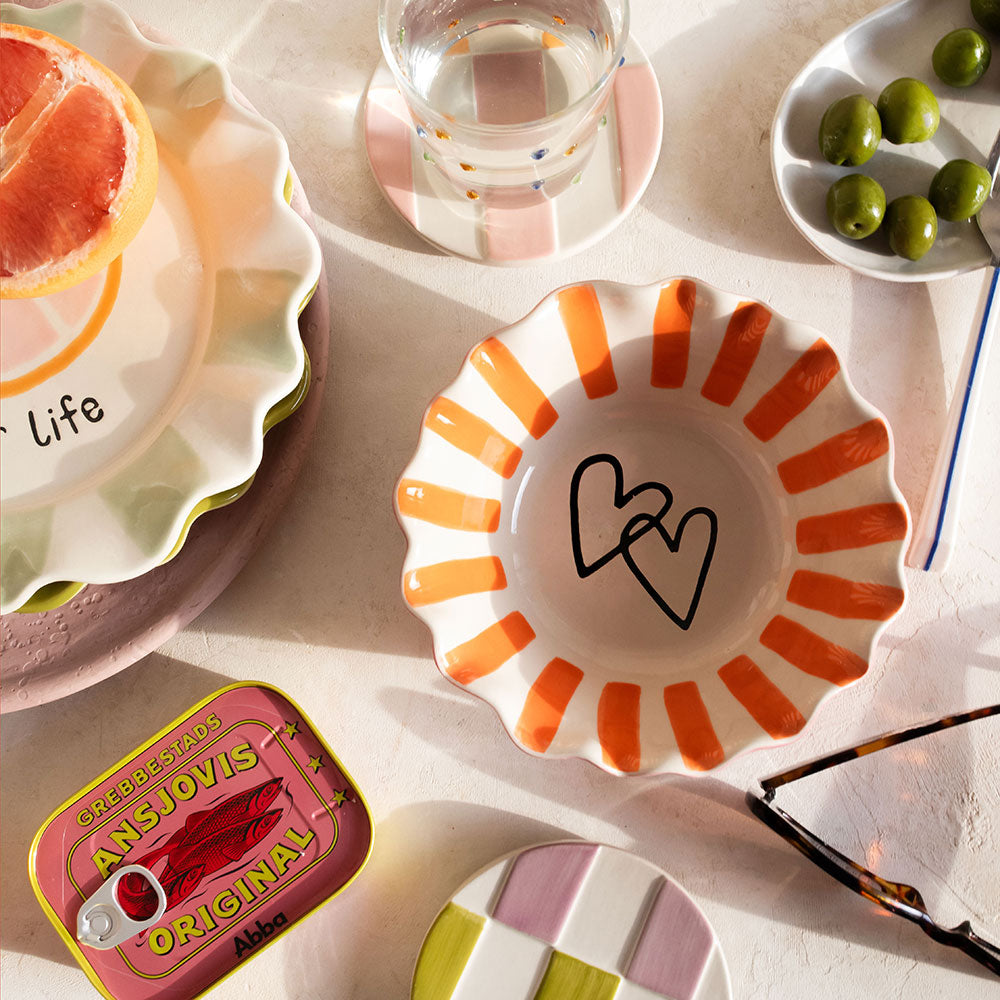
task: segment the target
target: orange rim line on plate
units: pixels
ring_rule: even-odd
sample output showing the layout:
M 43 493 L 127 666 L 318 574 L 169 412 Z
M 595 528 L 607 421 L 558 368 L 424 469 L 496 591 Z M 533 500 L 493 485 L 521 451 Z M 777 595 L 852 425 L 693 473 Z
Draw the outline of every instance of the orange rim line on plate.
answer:
M 9 398 L 23 393 L 41 384 L 67 367 L 80 356 L 99 334 L 113 309 L 119 291 L 122 271 L 122 257 L 118 256 L 107 268 L 105 283 L 99 300 L 91 316 L 81 332 L 59 353 L 25 375 L 0 383 L 0 398 Z

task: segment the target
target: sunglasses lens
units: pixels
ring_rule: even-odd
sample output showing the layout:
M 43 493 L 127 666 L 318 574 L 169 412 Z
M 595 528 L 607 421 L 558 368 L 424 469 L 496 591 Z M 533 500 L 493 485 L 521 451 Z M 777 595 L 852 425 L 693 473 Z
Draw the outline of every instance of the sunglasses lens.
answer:
M 918 890 L 933 921 L 946 928 L 969 920 L 975 932 L 990 941 L 1000 940 L 1000 738 L 1000 715 L 941 731 L 857 758 L 779 787 L 774 803 L 826 844 L 882 879 L 912 885 Z

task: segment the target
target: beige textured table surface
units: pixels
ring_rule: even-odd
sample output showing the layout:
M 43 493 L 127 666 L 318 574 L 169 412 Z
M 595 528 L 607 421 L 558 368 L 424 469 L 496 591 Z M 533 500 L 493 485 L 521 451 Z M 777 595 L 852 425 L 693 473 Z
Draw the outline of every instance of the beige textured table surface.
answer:
M 499 853 L 566 834 L 624 846 L 668 870 L 699 902 L 720 935 L 737 998 L 987 998 L 999 990 L 974 964 L 832 883 L 747 813 L 741 800 L 754 778 L 847 743 L 922 719 L 1000 700 L 1000 473 L 995 444 L 1000 415 L 1000 352 L 990 362 L 966 489 L 959 551 L 943 577 L 908 570 L 909 604 L 886 631 L 865 678 L 824 705 L 795 745 L 739 758 L 708 778 L 616 779 L 580 761 L 553 762 L 528 758 L 508 740 L 491 708 L 447 684 L 432 663 L 430 637 L 401 601 L 398 578 L 405 545 L 390 508 L 393 485 L 414 447 L 422 410 L 476 341 L 528 311 L 549 290 L 571 281 L 596 277 L 640 284 L 681 273 L 769 302 L 780 313 L 816 326 L 839 351 L 859 391 L 887 415 L 895 432 L 898 483 L 917 514 L 983 279 L 981 273 L 927 285 L 896 285 L 861 277 L 818 256 L 789 224 L 774 193 L 768 158 L 771 117 L 786 84 L 822 43 L 879 5 L 877 0 L 634 0 L 631 25 L 659 77 L 665 105 L 665 145 L 653 181 L 634 213 L 598 246 L 567 261 L 511 271 L 485 268 L 437 254 L 413 235 L 385 203 L 370 175 L 362 143 L 363 93 L 378 58 L 374 0 L 122 0 L 134 19 L 221 60 L 250 101 L 283 131 L 317 220 L 327 267 L 332 311 L 331 368 L 320 424 L 301 480 L 282 520 L 235 582 L 210 609 L 153 655 L 109 680 L 57 703 L 3 717 L 2 811 L 3 995 L 13 1000 L 96 996 L 30 894 L 24 863 L 33 831 L 56 805 L 202 696 L 236 678 L 274 682 L 302 704 L 365 791 L 374 813 L 377 845 L 367 870 L 350 889 L 215 990 L 217 1000 L 247 997 L 406 999 L 412 968 L 425 928 L 459 883 Z M 943 777 L 995 845 L 1000 822 L 996 774 L 961 771 Z M 928 818 L 893 817 L 919 852 Z M 981 877 L 998 881 L 996 854 L 985 854 Z

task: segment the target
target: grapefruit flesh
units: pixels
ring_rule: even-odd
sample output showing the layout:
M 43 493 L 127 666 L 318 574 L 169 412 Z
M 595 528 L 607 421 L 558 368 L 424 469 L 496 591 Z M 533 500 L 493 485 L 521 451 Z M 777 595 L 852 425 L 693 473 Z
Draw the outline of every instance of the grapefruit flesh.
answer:
M 10 25 L 0 26 L 0 296 L 7 298 L 44 295 L 78 283 L 108 265 L 135 236 L 153 205 L 157 168 L 155 140 L 147 116 L 136 96 L 110 71 L 73 46 L 41 31 Z

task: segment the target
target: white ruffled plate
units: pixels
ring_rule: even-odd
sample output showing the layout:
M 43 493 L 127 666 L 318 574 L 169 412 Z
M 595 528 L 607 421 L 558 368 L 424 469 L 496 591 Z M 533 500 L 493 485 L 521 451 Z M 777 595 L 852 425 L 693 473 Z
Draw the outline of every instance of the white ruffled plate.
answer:
M 403 597 L 432 631 L 436 664 L 451 681 L 490 702 L 516 743 L 534 755 L 584 757 L 614 773 L 706 771 L 737 753 L 797 735 L 820 702 L 865 674 L 877 636 L 904 602 L 902 556 L 908 531 L 908 514 L 892 476 L 892 443 L 886 420 L 854 391 L 833 350 L 815 330 L 772 313 L 767 307 L 684 278 L 644 287 L 598 282 L 564 288 L 547 297 L 524 319 L 473 348 L 457 378 L 428 407 L 416 452 L 396 489 L 396 510 L 409 543 L 403 571 Z
M 318 278 L 321 260 L 319 242 L 283 197 L 289 168 L 286 144 L 275 128 L 236 102 L 228 76 L 218 64 L 200 54 L 147 41 L 119 8 L 104 0 L 72 0 L 39 11 L 3 4 L 2 19 L 35 26 L 69 40 L 117 72 L 143 100 L 157 137 L 161 169 L 157 199 L 148 221 L 121 258 L 120 279 L 114 267 L 77 287 L 42 299 L 5 302 L 0 412 L 4 429 L 0 491 L 3 504 L 0 580 L 3 613 L 14 610 L 42 586 L 59 581 L 120 582 L 149 571 L 170 554 L 194 508 L 205 499 L 247 482 L 261 462 L 265 416 L 300 383 L 305 361 L 296 314 Z

